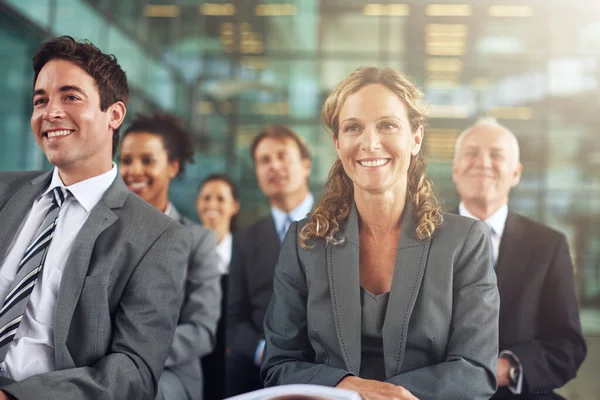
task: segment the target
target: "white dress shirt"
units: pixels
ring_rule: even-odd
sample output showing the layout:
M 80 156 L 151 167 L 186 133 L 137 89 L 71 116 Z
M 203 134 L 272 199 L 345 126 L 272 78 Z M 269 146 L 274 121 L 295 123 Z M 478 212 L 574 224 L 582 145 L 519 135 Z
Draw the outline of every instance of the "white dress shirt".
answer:
M 112 169 L 104 174 L 79 182 L 70 186 L 65 186 L 59 176 L 58 169 L 54 169 L 49 187 L 35 202 L 1 264 L 0 271 L 0 299 L 4 300 L 10 286 L 16 275 L 17 268 L 33 236 L 45 217 L 52 203 L 50 192 L 56 187 L 65 187 L 71 192 L 59 213 L 54 234 L 47 253 L 42 275 L 37 281 L 31 294 L 22 320 L 14 339 L 10 345 L 4 361 L 0 365 L 0 375 L 19 381 L 32 376 L 55 370 L 53 331 L 54 310 L 65 264 L 76 236 L 88 217 L 90 212 L 98 202 L 117 176 L 117 169 L 114 163 Z
M 490 228 L 492 244 L 493 246 L 493 262 L 495 267 L 498 258 L 501 239 L 503 234 L 508 214 L 508 206 L 505 204 L 484 220 Z M 470 213 L 462 201 L 459 203 L 459 215 L 466 216 L 475 219 L 479 219 Z
M 495 268 L 499 253 L 499 248 L 508 215 L 508 206 L 505 204 L 484 220 L 490 228 L 491 237 L 493 248 L 493 263 Z M 512 352 L 508 350 L 502 350 L 499 356 L 509 359 L 512 363 L 516 364 L 520 371 L 518 381 L 513 385 L 509 385 L 509 390 L 513 393 L 518 395 L 522 393 L 523 377 L 522 364 L 516 355 Z M 459 215 L 466 216 L 475 219 L 479 219 L 468 211 L 462 200 L 459 205 Z
M 229 272 L 229 266 L 231 261 L 232 249 L 232 237 L 231 233 L 227 233 L 220 242 L 216 245 L 216 251 L 219 257 L 218 271 L 222 275 L 227 275 Z

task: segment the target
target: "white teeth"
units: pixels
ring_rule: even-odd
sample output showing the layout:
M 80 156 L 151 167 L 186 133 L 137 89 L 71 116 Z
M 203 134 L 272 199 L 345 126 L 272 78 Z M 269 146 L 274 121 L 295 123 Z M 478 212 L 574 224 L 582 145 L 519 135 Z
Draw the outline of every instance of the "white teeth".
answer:
M 382 166 L 388 163 L 389 159 L 379 159 L 381 160 L 369 161 L 360 161 L 359 163 L 363 166 L 369 167 L 373 167 Z
M 129 183 L 129 185 L 130 189 L 136 191 L 136 190 L 140 190 L 146 187 L 146 183 L 144 182 L 136 182 L 132 183 Z
M 205 214 L 206 214 L 207 217 L 217 217 L 221 214 L 218 211 L 214 210 L 207 210 Z
M 58 131 L 52 131 L 47 133 L 48 137 L 48 138 L 52 138 L 61 136 L 65 136 L 70 134 L 74 131 L 68 130 L 60 130 Z

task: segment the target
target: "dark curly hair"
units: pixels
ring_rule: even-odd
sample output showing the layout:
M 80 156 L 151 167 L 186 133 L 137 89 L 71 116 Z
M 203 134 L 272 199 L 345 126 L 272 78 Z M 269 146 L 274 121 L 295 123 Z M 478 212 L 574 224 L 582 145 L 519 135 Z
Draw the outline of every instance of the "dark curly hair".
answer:
M 156 111 L 149 115 L 141 114 L 137 114 L 134 119 L 124 132 L 123 138 L 132 133 L 147 132 L 156 135 L 160 137 L 167 152 L 169 161 L 179 160 L 179 167 L 178 176 L 184 172 L 185 168 L 185 164 L 194 162 L 194 143 L 191 134 L 185 129 L 181 120 L 178 116 L 164 112 Z
M 75 63 L 94 79 L 98 89 L 100 100 L 100 107 L 103 112 L 116 102 L 121 101 L 127 106 L 129 98 L 129 91 L 126 74 L 117 62 L 116 56 L 104 53 L 89 41 L 76 41 L 72 36 L 62 36 L 43 42 L 33 58 L 34 77 L 33 82 L 34 87 L 40 72 L 46 63 L 55 59 L 65 60 Z M 119 143 L 119 128 L 113 130 L 113 142 L 112 153 L 114 157 Z

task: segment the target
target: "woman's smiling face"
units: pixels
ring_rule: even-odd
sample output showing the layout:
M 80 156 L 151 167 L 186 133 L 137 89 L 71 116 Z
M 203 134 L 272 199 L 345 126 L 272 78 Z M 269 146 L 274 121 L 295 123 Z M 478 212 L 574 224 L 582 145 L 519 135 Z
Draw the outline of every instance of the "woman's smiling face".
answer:
M 338 135 L 334 140 L 339 157 L 346 173 L 354 183 L 355 191 L 360 190 L 371 193 L 380 193 L 391 190 L 406 190 L 407 174 L 411 156 L 417 155 L 421 148 L 423 133 L 422 127 L 413 133 L 409 122 L 406 107 L 397 95 L 385 86 L 380 84 L 369 84 L 348 96 L 340 111 Z

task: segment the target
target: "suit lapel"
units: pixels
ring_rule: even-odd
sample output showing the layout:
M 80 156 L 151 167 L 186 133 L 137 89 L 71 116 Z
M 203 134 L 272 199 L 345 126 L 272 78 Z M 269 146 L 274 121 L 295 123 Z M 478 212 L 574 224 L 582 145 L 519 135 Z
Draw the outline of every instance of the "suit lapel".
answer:
M 91 212 L 75 239 L 65 265 L 55 307 L 54 328 L 54 334 L 55 344 L 65 343 L 74 310 L 80 296 L 90 263 L 97 238 L 103 232 L 119 218 L 111 209 L 122 207 L 129 193 L 121 177 L 117 176 L 115 180 Z M 65 360 L 56 360 L 58 364 L 65 365 Z M 56 352 L 57 357 L 60 353 L 66 357 L 67 352 Z
M 52 171 L 48 171 L 32 180 L 29 184 L 17 191 L 7 203 L 0 213 L 0 225 L 4 234 L 0 236 L 0 259 L 6 255 L 9 248 L 16 238 L 21 225 L 31 209 L 36 198 L 40 196 L 48 186 L 52 175 Z
M 495 268 L 497 279 L 497 283 L 500 293 L 505 293 L 504 288 L 510 289 L 513 286 L 510 281 L 519 275 L 516 271 L 523 265 L 527 264 L 528 260 L 522 257 L 530 253 L 527 248 L 527 240 L 523 240 L 522 235 L 523 230 L 518 216 L 513 213 L 509 212 L 507 218 L 500 244 L 498 253 L 498 259 Z
M 270 265 L 272 270 L 270 276 L 273 276 L 275 267 L 277 263 L 281 246 L 281 243 L 278 235 L 273 217 L 269 215 L 266 219 L 264 227 L 264 234 L 263 238 L 264 242 L 262 241 L 259 243 L 265 243 L 265 257 L 269 258 L 265 261 L 265 265 Z
M 358 376 L 360 371 L 361 353 L 361 312 L 359 270 L 359 250 L 358 213 L 355 206 L 353 205 L 345 227 L 341 233 L 345 239 L 342 244 L 327 246 L 327 263 L 335 326 L 338 339 L 347 370 Z
M 402 224 L 391 289 L 383 329 L 383 347 L 385 356 L 385 372 L 387 377 L 399 374 L 402 366 L 410 317 L 420 289 L 426 265 L 431 240 L 421 240 L 416 237 L 416 216 L 412 205 L 406 204 Z

